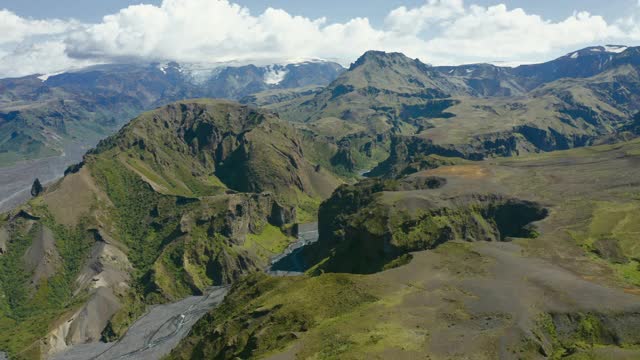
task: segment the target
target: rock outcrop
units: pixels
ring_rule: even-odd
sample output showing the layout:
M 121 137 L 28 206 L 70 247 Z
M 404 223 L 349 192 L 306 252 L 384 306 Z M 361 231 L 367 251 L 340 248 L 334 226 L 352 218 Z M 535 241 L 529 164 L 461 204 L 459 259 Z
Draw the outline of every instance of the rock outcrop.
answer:
M 33 198 L 38 196 L 42 193 L 44 189 L 40 182 L 38 178 L 36 178 L 31 188 L 30 192 Z
M 304 250 L 309 263 L 322 263 L 314 271 L 326 271 L 360 273 L 372 273 L 394 265 L 394 262 L 403 261 L 404 256 L 412 252 L 433 249 L 449 241 L 462 240 L 471 242 L 480 241 L 506 241 L 512 237 L 536 237 L 536 231 L 528 225 L 547 217 L 547 210 L 539 204 L 497 194 L 482 195 L 469 190 L 458 195 L 442 199 L 438 190 L 447 187 L 445 178 L 416 176 L 398 181 L 374 179 L 340 187 L 333 196 L 322 204 L 319 215 L 319 241 Z

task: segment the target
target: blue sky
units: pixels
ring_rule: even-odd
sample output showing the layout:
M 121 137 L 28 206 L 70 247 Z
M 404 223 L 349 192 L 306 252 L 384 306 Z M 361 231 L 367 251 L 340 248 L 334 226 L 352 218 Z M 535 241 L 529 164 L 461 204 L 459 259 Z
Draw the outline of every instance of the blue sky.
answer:
M 282 8 L 293 14 L 302 15 L 313 18 L 320 17 L 326 17 L 333 21 L 344 21 L 354 17 L 369 17 L 374 24 L 380 24 L 390 10 L 403 5 L 408 7 L 421 5 L 425 0 L 311 0 L 239 0 L 235 2 L 247 7 L 254 13 L 261 13 L 268 7 Z M 99 21 L 104 15 L 114 12 L 129 5 L 143 3 L 159 5 L 161 0 L 0 0 L 0 8 L 6 8 L 22 16 L 41 18 L 55 17 L 60 18 L 72 17 L 89 22 Z M 538 14 L 552 20 L 558 20 L 566 17 L 574 11 L 586 10 L 592 13 L 601 15 L 608 19 L 613 19 L 623 16 L 628 10 L 636 5 L 637 0 L 484 0 L 469 1 L 467 2 L 486 6 L 500 3 L 504 3 L 510 7 L 521 7 L 529 12 Z
M 640 2 L 636 0 L 327 0 L 320 1 L 278 0 L 0 0 L 0 77 L 53 73 L 95 64 L 133 61 L 150 62 L 174 61 L 199 64 L 238 63 L 270 64 L 315 59 L 334 60 L 346 66 L 368 50 L 396 51 L 435 65 L 487 62 L 509 65 L 545 61 L 587 46 L 611 44 L 640 45 Z

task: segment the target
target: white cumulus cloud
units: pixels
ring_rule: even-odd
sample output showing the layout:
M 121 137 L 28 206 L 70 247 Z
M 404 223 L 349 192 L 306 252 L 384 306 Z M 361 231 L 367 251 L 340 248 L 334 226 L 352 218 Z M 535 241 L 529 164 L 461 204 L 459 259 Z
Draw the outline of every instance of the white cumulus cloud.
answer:
M 587 12 L 577 12 L 558 22 L 551 22 L 537 15 L 529 14 L 522 9 L 509 10 L 504 4 L 489 7 L 471 6 L 450 22 L 444 25 L 440 36 L 430 39 L 427 46 L 427 51 L 442 59 L 446 59 L 452 52 L 456 54 L 459 61 L 475 61 L 485 59 L 491 61 L 504 60 L 515 61 L 540 60 L 557 50 L 572 50 L 576 47 L 591 44 L 616 40 L 632 41 L 631 34 L 623 32 L 617 25 L 607 23 L 603 17 L 592 15 Z
M 30 37 L 37 36 L 50 36 L 67 32 L 78 26 L 80 24 L 75 21 L 65 21 L 56 19 L 50 20 L 42 20 L 26 19 L 21 17 L 6 9 L 0 9 L 0 45 L 20 42 Z
M 633 15 L 611 22 L 598 15 L 582 12 L 570 14 L 562 21 L 552 21 L 518 8 L 512 9 L 502 4 L 485 7 L 461 0 L 427 0 L 420 6 L 411 8 L 404 6 L 390 10 L 382 26 L 374 27 L 367 18 L 355 18 L 343 23 L 331 22 L 324 18 L 314 19 L 294 15 L 280 9 L 269 8 L 261 14 L 251 14 L 248 9 L 226 0 L 165 0 L 159 5 L 135 5 L 106 16 L 97 24 L 82 24 L 73 20 L 48 19 L 44 20 L 22 18 L 7 10 L 0 10 L 0 77 L 54 72 L 95 63 L 135 61 L 169 61 L 209 63 L 234 61 L 247 62 L 275 62 L 303 58 L 335 59 L 346 65 L 367 50 L 399 51 L 427 62 L 437 64 L 457 64 L 467 62 L 494 62 L 498 61 L 521 62 L 537 61 L 587 45 L 617 42 L 630 43 L 640 40 L 640 24 Z
M 400 33 L 416 35 L 427 29 L 430 25 L 446 23 L 449 20 L 463 15 L 465 11 L 463 0 L 428 0 L 423 6 L 415 8 L 409 9 L 403 6 L 393 10 L 387 15 L 385 22 L 389 29 Z
M 351 57 L 353 50 L 361 51 L 372 45 L 377 45 L 376 39 L 383 35 L 372 28 L 367 19 L 354 19 L 344 24 L 327 24 L 325 19 L 311 19 L 292 15 L 283 10 L 268 8 L 262 15 L 254 16 L 247 9 L 223 0 L 165 0 L 160 7 L 148 5 L 131 6 L 113 15 L 106 16 L 102 23 L 90 26 L 85 31 L 73 33 L 67 40 L 68 51 L 76 57 L 119 58 L 132 58 L 169 59 L 183 61 L 219 62 L 224 61 L 316 56 Z M 343 49 L 343 44 L 355 49 Z

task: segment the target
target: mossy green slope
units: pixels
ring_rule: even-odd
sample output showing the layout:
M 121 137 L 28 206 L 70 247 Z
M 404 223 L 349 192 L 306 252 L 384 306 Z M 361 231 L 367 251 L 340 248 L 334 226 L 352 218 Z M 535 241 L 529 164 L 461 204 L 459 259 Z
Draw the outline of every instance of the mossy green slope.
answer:
M 441 113 L 438 109 L 445 109 L 456 101 L 446 100 L 451 94 L 465 93 L 465 85 L 461 82 L 442 75 L 427 65 L 398 53 L 387 53 L 376 51 L 369 51 L 361 57 L 344 73 L 326 88 L 310 99 L 302 99 L 298 102 L 272 106 L 286 119 L 296 122 L 304 122 L 303 128 L 321 137 L 325 137 L 335 148 L 332 158 L 332 165 L 340 169 L 346 174 L 357 174 L 362 171 L 369 170 L 389 155 L 389 134 L 415 134 L 419 129 L 418 118 L 415 114 L 417 108 L 428 108 L 434 117 Z
M 253 275 L 234 287 L 226 301 L 216 312 L 206 316 L 192 331 L 189 338 L 170 358 L 214 358 L 228 359 L 258 357 L 284 350 L 301 333 L 308 331 L 328 319 L 338 318 L 377 300 L 364 284 L 355 282 L 347 275 L 334 274 L 310 279 L 296 277 L 288 278 L 270 278 L 264 275 Z M 328 354 L 334 349 L 324 349 Z M 317 296 L 308 296 L 313 292 Z
M 232 102 L 207 100 L 203 99 L 170 105 L 142 115 L 123 128 L 118 134 L 100 143 L 94 153 L 106 157 L 116 157 L 150 183 L 159 192 L 190 197 L 216 194 L 227 188 L 242 192 L 261 192 L 268 191 L 291 200 L 295 197 L 295 189 L 312 196 L 327 197 L 338 182 L 326 171 L 316 171 L 313 165 L 304 158 L 300 136 L 294 128 L 279 120 L 274 113 L 247 106 L 240 106 Z

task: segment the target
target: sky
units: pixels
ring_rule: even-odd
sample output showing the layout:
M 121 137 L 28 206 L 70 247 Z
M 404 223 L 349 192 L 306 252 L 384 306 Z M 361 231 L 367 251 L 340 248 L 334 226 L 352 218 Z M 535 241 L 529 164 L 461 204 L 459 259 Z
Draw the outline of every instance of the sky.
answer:
M 602 44 L 640 45 L 640 0 L 326 0 L 320 1 L 278 0 L 0 0 L 0 78 L 34 74 L 49 74 L 100 63 L 173 61 L 206 63 L 233 62 L 275 63 L 317 58 L 332 60 L 347 65 L 367 50 L 399 51 L 430 64 L 443 65 L 483 62 L 514 64 L 545 61 L 583 47 Z
M 425 0 L 313 0 L 239 0 L 234 2 L 250 9 L 253 14 L 261 13 L 269 7 L 285 9 L 292 14 L 305 16 L 310 18 L 327 17 L 330 21 L 339 22 L 345 22 L 354 17 L 368 17 L 373 24 L 380 25 L 389 11 L 400 6 L 415 7 L 423 4 Z M 161 0 L 0 0 L 0 8 L 6 8 L 21 16 L 39 18 L 73 18 L 87 22 L 99 22 L 104 15 L 113 13 L 127 6 L 143 3 L 157 5 L 161 5 Z M 560 20 L 567 17 L 575 11 L 588 11 L 592 13 L 601 15 L 607 19 L 614 20 L 624 16 L 626 12 L 636 4 L 638 0 L 505 0 L 501 1 L 479 0 L 471 3 L 486 6 L 502 3 L 511 8 L 523 8 L 529 12 L 541 15 L 550 20 Z

